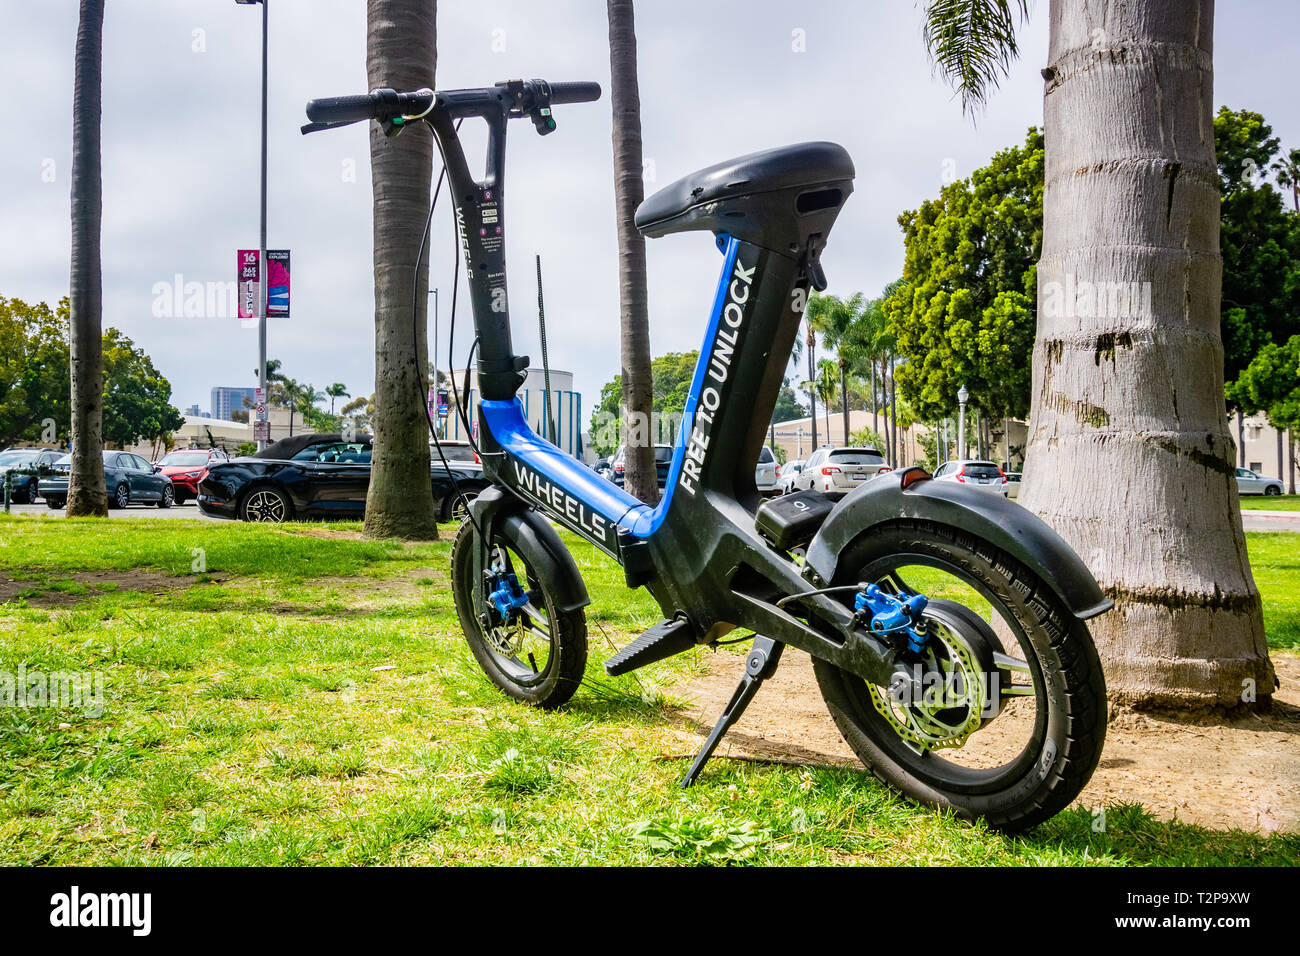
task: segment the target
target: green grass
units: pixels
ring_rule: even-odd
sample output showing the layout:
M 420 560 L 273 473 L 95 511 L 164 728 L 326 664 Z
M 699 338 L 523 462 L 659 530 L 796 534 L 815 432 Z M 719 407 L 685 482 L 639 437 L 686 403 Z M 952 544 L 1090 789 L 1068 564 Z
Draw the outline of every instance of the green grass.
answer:
M 686 755 L 698 741 L 677 726 L 663 691 L 705 660 L 706 650 L 611 681 L 599 668 L 608 651 L 659 618 L 648 594 L 626 591 L 616 565 L 569 537 L 590 591 L 591 659 L 586 683 L 567 707 L 545 714 L 508 702 L 485 681 L 459 633 L 446 583 L 451 528 L 438 543 L 375 544 L 348 538 L 357 525 L 267 527 L 168 520 L 49 521 L 0 518 L 0 565 L 32 580 L 31 596 L 0 606 L 0 669 L 95 671 L 103 676 L 106 700 L 99 716 L 68 709 L 0 707 L 0 863 L 23 864 L 265 865 L 275 864 L 594 863 L 1225 865 L 1294 863 L 1300 856 L 1300 837 L 1217 831 L 1155 820 L 1138 806 L 1108 807 L 1106 833 L 1094 833 L 1089 809 L 1074 809 L 1015 839 L 907 804 L 860 771 L 715 761 L 692 791 L 677 788 Z M 1296 594 L 1298 536 L 1251 535 L 1251 551 L 1265 547 L 1277 590 Z M 150 569 L 175 579 L 165 590 L 100 589 L 78 582 L 78 571 Z M 203 548 L 208 573 L 193 576 L 193 548 Z M 35 605 L 53 586 L 58 603 Z
M 1253 576 L 1262 598 L 1265 628 L 1269 644 L 1271 648 L 1300 650 L 1300 533 L 1282 532 L 1246 532 Z
M 1254 495 L 1240 497 L 1241 509 L 1246 510 L 1265 510 L 1300 511 L 1300 495 L 1289 495 L 1273 496 Z

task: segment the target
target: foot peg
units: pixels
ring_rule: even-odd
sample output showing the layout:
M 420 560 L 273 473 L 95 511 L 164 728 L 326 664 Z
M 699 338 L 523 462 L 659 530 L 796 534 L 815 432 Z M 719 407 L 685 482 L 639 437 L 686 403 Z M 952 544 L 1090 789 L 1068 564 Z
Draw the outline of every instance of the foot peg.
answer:
M 674 618 L 655 625 L 618 652 L 604 664 L 608 676 L 617 676 L 657 661 L 662 660 L 689 649 L 695 645 L 695 630 L 686 618 Z
M 784 644 L 762 636 L 755 638 L 752 648 L 747 656 L 745 673 L 727 706 L 709 735 L 681 783 L 682 788 L 691 786 L 716 748 L 722 736 L 740 717 L 757 692 L 763 681 L 774 673 L 778 664 Z

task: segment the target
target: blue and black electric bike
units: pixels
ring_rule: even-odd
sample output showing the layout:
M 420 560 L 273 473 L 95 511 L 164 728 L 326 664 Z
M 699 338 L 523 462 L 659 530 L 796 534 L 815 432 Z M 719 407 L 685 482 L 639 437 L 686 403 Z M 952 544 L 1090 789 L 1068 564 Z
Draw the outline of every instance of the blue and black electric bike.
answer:
M 739 687 L 683 780 L 689 785 L 790 645 L 809 654 L 825 704 L 849 745 L 879 778 L 914 799 L 1015 831 L 1044 820 L 1075 799 L 1098 763 L 1107 720 L 1103 673 L 1085 621 L 1112 606 L 1082 562 L 1062 539 L 1031 513 L 999 496 L 909 468 L 876 477 L 840 497 L 805 491 L 763 502 L 755 490 L 755 468 L 810 290 L 827 285 L 819 259 L 830 231 L 853 187 L 854 167 L 844 148 L 829 142 L 806 143 L 743 156 L 688 175 L 644 201 L 634 220 L 648 238 L 695 229 L 713 232 L 723 263 L 663 498 L 655 507 L 639 501 L 532 431 L 516 396 L 530 361 L 512 350 L 504 239 L 504 153 L 508 120 L 528 117 L 542 135 L 555 129 L 552 106 L 599 99 L 599 84 L 531 80 L 478 89 L 400 93 L 390 90 L 310 102 L 306 132 L 373 119 L 391 136 L 420 121 L 429 125 L 442 153 L 471 292 L 477 347 L 478 449 L 493 486 L 478 496 L 454 539 L 452 578 L 456 607 L 469 644 L 487 676 L 512 698 L 541 707 L 560 706 L 578 689 L 588 659 L 585 582 L 554 526 L 565 527 L 621 564 L 629 588 L 646 587 L 665 618 L 604 663 L 614 676 L 737 632 L 752 643 Z M 483 178 L 471 175 L 457 131 L 465 117 L 485 121 L 489 142 Z

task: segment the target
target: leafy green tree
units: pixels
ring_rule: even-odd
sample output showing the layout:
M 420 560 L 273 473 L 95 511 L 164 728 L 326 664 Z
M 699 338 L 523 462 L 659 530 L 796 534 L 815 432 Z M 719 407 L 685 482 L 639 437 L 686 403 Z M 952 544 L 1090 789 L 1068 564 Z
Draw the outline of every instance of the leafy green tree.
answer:
M 135 346 L 131 339 L 114 328 L 108 328 L 103 335 L 104 396 L 103 433 L 105 443 L 125 447 L 144 441 L 165 445 L 173 432 L 184 424 L 184 419 L 171 402 L 171 384 L 158 371 L 147 354 Z
M 970 405 L 994 417 L 1022 417 L 1028 412 L 1036 294 L 1036 262 L 1041 249 L 1044 145 L 1042 132 L 1031 127 L 1023 145 L 999 151 L 987 166 L 943 188 L 939 197 L 899 216 L 905 242 L 904 284 L 894 288 L 881 305 L 903 363 L 897 368 L 897 384 L 905 400 L 925 419 L 935 419 L 955 412 L 957 391 L 964 383 L 971 396 Z
M 651 363 L 652 421 L 628 426 L 646 428 L 653 442 L 670 443 L 675 440 L 677 424 L 684 410 L 699 353 L 694 350 L 682 353 L 669 353 L 653 359 Z M 623 393 L 621 376 L 616 376 L 602 387 L 600 400 L 593 412 L 590 429 L 592 447 L 601 455 L 611 455 L 625 439 L 624 427 L 627 423 L 621 412 Z M 636 417 L 629 412 L 628 420 Z
M 1221 193 L 1220 224 L 1220 248 L 1223 258 L 1221 333 L 1223 339 L 1225 385 L 1230 385 L 1268 343 L 1282 343 L 1300 331 L 1300 218 L 1286 211 L 1282 196 L 1264 176 L 1269 167 L 1280 168 L 1283 185 L 1291 185 L 1289 155 L 1278 160 L 1279 142 L 1261 114 L 1249 111 L 1234 111 L 1222 106 L 1213 120 Z M 1224 388 L 1230 405 L 1239 409 L 1234 400 L 1241 390 Z
M 1279 430 L 1300 430 L 1300 333 L 1281 344 L 1271 343 L 1265 345 L 1237 379 L 1228 386 L 1229 398 L 1237 403 L 1246 413 L 1264 412 L 1273 426 Z
M 29 304 L 19 299 L 0 297 L 0 449 L 20 440 L 63 443 L 68 437 L 69 407 L 69 358 L 67 338 L 69 315 L 69 299 L 61 300 L 56 313 L 45 303 Z M 55 422 L 55 435 L 50 437 L 47 422 Z
M 778 424 L 782 422 L 799 419 L 806 416 L 807 410 L 799 402 L 795 389 L 788 384 L 790 380 L 786 379 L 778 395 L 771 422 Z

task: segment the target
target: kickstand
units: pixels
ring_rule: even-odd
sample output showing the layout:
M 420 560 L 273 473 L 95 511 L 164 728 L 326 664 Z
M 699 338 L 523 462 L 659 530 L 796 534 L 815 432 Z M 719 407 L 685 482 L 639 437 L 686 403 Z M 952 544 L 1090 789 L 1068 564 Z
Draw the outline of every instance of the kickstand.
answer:
M 691 786 L 716 748 L 722 736 L 740 717 L 757 692 L 763 681 L 774 673 L 779 662 L 784 644 L 766 637 L 757 636 L 746 659 L 745 673 L 732 697 L 712 730 L 681 783 L 682 788 Z

